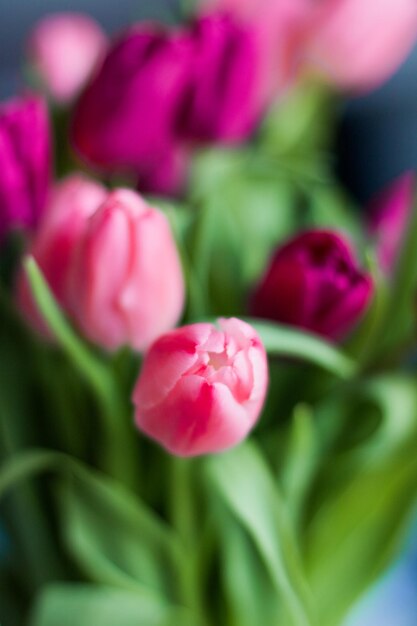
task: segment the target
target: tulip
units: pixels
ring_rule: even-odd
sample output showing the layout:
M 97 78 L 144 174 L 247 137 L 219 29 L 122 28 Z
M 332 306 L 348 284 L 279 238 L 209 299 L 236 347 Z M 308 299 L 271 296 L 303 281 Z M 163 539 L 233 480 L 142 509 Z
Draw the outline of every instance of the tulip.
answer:
M 110 193 L 88 222 L 83 236 L 79 241 L 71 270 L 71 294 L 72 312 L 79 327 L 89 339 L 112 351 L 126 344 L 139 351 L 144 350 L 160 334 L 169 330 L 177 323 L 182 311 L 184 302 L 184 283 L 180 260 L 168 221 L 161 212 L 147 205 L 139 195 L 129 189 L 120 189 Z
M 122 36 L 110 50 L 101 69 L 87 88 L 78 103 L 73 122 L 73 142 L 80 155 L 92 164 L 107 171 L 127 173 L 135 177 L 141 190 L 157 193 L 174 194 L 180 191 L 184 183 L 191 151 L 196 144 L 219 141 L 231 142 L 240 141 L 249 136 L 268 102 L 265 94 L 264 75 L 258 39 L 250 27 L 239 23 L 228 16 L 215 15 L 198 19 L 186 29 L 179 31 L 164 31 L 148 25 L 135 26 Z
M 260 40 L 265 50 L 265 56 L 271 58 L 271 72 L 275 71 L 280 84 L 284 78 L 295 74 L 303 65 L 314 74 L 319 74 L 338 88 L 357 91 L 367 91 L 380 85 L 394 73 L 410 52 L 417 39 L 417 3 L 412 0 L 218 0 L 204 0 L 203 11 L 226 11 L 245 20 L 250 20 L 260 33 Z
M 369 226 L 370 234 L 375 238 L 378 259 L 382 270 L 387 274 L 391 274 L 395 267 L 396 261 L 399 255 L 408 220 L 412 210 L 416 185 L 416 176 L 414 172 L 407 172 L 395 181 L 372 201 L 369 208 Z
M 149 25 L 137 25 L 126 32 L 111 48 L 101 68 L 86 89 L 79 102 L 74 115 L 72 136 L 74 145 L 81 156 L 93 165 L 106 171 L 128 173 L 137 179 L 140 188 L 158 193 L 176 193 L 183 183 L 183 146 L 176 133 L 176 120 L 189 76 L 189 66 L 192 56 L 190 39 L 178 32 L 170 33 Z
M 265 275 L 261 280 L 252 297 L 251 307 L 254 315 L 305 329 L 331 339 L 341 339 L 352 329 L 366 309 L 373 293 L 373 283 L 371 277 L 359 269 L 353 253 L 346 241 L 336 233 L 323 231 L 310 231 L 297 236 L 288 243 L 277 250 Z
M 43 211 L 47 196 L 50 179 L 50 137 L 47 110 L 43 101 L 35 95 L 21 98 L 16 98 L 0 104 L 0 240 L 14 227 L 32 228 L 36 226 Z
M 71 308 L 71 301 L 69 297 L 69 278 L 76 248 L 86 229 L 88 220 L 92 216 L 107 197 L 107 191 L 103 186 L 90 180 L 79 174 L 73 174 L 53 187 L 41 222 L 35 234 L 29 252 L 35 259 L 56 299 L 67 313 Z M 29 324 L 45 336 L 49 336 L 49 332 L 44 323 L 31 296 L 26 276 L 22 275 L 19 282 L 18 295 L 21 310 Z
M 217 141 L 236 142 L 247 138 L 255 126 L 266 103 L 261 100 L 261 58 L 255 32 L 251 27 L 242 25 L 227 15 L 214 15 L 199 20 L 195 23 L 191 34 L 193 41 L 194 55 L 189 87 L 179 121 L 178 130 L 181 136 L 195 142 L 212 142 Z
M 314 7 L 305 42 L 305 54 L 309 63 L 340 88 L 364 91 L 377 87 L 390 77 L 405 59 L 417 39 L 417 3 L 413 0 L 326 0 L 316 3 L 311 0 Z
M 245 438 L 258 420 L 265 398 L 268 380 L 268 370 L 265 349 L 253 328 L 243 321 L 233 318 L 218 320 L 219 328 L 207 323 L 195 324 L 179 328 L 159 338 L 151 347 L 145 359 L 133 396 L 136 423 L 139 429 L 158 442 L 171 453 L 180 456 L 191 456 L 220 452 L 237 444 Z
M 230 15 L 244 24 L 249 25 L 256 39 L 259 57 L 260 94 L 267 103 L 280 96 L 281 92 L 289 86 L 297 76 L 301 59 L 301 41 L 307 23 L 311 15 L 311 0 L 207 0 L 202 3 L 200 12 L 204 15 L 212 15 L 218 13 Z
M 65 105 L 74 100 L 86 83 L 100 59 L 103 55 L 107 45 L 107 38 L 98 23 L 88 16 L 81 13 L 58 13 L 47 15 L 36 24 L 30 36 L 28 43 L 28 56 L 32 66 L 48 94 L 57 102 Z

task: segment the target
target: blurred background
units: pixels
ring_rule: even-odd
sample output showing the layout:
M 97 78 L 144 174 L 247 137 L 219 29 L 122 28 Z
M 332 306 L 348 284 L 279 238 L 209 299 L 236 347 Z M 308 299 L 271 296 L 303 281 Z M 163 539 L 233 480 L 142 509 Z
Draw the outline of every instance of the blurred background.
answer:
M 348 101 L 343 107 L 338 138 L 338 168 L 341 179 L 359 201 L 365 201 L 386 183 L 408 169 L 417 169 L 417 47 L 397 74 L 380 89 L 367 96 Z M 22 0 L 12 3 L 8 0 L 0 0 L 0 99 L 7 98 L 20 89 L 21 84 L 20 73 L 25 39 L 34 22 L 46 13 L 58 11 L 80 11 L 92 14 L 111 35 L 135 20 L 153 17 L 170 21 L 175 19 L 179 11 L 178 0 L 84 0 Z M 346 626 L 416 626 L 417 620 L 417 527 L 404 551 L 403 557 L 353 612 Z
M 339 168 L 341 177 L 357 198 L 364 201 L 387 182 L 408 169 L 417 167 L 417 47 L 408 60 L 396 75 L 380 89 L 368 96 L 355 99 L 346 104 L 339 135 Z M 0 0 L 0 97 L 4 98 L 14 93 L 19 85 L 19 70 L 21 66 L 25 38 L 34 22 L 44 14 L 55 11 L 83 11 L 92 14 L 111 35 L 136 19 L 156 18 L 174 20 L 179 12 L 179 3 L 183 0 L 120 0 L 116 2 L 99 0 L 22 0 L 11 4 L 9 0 Z

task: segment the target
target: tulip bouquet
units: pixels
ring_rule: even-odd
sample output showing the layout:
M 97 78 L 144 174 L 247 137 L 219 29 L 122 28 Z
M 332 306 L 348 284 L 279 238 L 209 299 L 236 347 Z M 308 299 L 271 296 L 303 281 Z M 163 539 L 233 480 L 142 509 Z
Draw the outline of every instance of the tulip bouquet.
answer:
M 136 23 L 110 41 L 93 20 L 81 14 L 49 15 L 33 28 L 27 47 L 29 87 L 0 106 L 0 619 L 2 626 L 341 626 L 351 607 L 395 557 L 410 524 L 417 499 L 417 398 L 416 369 L 417 214 L 414 206 L 415 174 L 407 171 L 365 207 L 358 207 L 335 176 L 333 140 L 343 94 L 374 89 L 394 72 L 417 39 L 416 0 L 209 0 L 184 7 L 169 24 Z

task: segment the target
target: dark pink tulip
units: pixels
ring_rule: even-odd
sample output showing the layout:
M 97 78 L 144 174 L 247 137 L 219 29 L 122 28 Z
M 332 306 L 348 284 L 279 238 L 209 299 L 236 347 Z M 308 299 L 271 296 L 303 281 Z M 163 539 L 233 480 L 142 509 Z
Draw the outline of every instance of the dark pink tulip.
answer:
M 358 264 L 347 242 L 338 234 L 325 231 L 310 231 L 297 236 L 288 243 L 277 250 L 265 275 L 256 289 L 250 306 L 254 315 L 305 329 L 331 339 L 342 339 L 355 325 L 369 304 L 373 291 L 373 282 L 370 276 L 359 269 Z
M 29 61 L 47 92 L 57 103 L 67 104 L 73 100 L 84 86 L 99 61 L 103 55 L 107 45 L 107 38 L 98 23 L 88 15 L 80 13 L 64 12 L 49 14 L 36 23 L 30 35 L 28 43 L 28 53 Z
M 32 228 L 37 224 L 45 206 L 50 180 L 51 160 L 49 123 L 46 105 L 42 99 L 34 95 L 13 99 L 0 104 L 0 239 L 12 228 Z
M 268 367 L 264 346 L 252 327 L 239 319 L 218 320 L 219 328 L 207 323 L 194 324 L 177 329 L 159 338 L 151 347 L 146 356 L 133 396 L 137 427 L 176 456 L 191 456 L 219 452 L 236 445 L 245 438 L 258 420 L 265 398 L 268 381 Z
M 137 25 L 125 33 L 112 47 L 98 72 L 81 97 L 75 112 L 72 135 L 74 144 L 81 156 L 95 166 L 109 172 L 119 172 L 131 174 L 138 180 L 139 188 L 157 192 L 174 193 L 181 187 L 183 176 L 183 146 L 176 133 L 176 121 L 179 109 L 183 101 L 185 87 L 189 79 L 189 71 L 192 54 L 190 39 L 180 32 L 168 32 L 151 25 Z
M 401 248 L 402 242 L 413 205 L 416 187 L 416 176 L 414 172 L 407 172 L 395 181 L 372 201 L 369 208 L 369 229 L 371 234 L 375 239 L 379 263 L 384 272 L 388 274 L 392 273 Z
M 190 84 L 179 121 L 178 130 L 180 135 L 192 141 L 203 142 L 225 141 L 230 142 L 241 141 L 249 135 L 258 121 L 266 102 L 262 102 L 262 80 L 260 51 L 255 31 L 248 25 L 244 25 L 229 16 L 220 14 L 202 18 L 195 23 L 191 32 L 193 43 L 193 63 L 190 78 Z

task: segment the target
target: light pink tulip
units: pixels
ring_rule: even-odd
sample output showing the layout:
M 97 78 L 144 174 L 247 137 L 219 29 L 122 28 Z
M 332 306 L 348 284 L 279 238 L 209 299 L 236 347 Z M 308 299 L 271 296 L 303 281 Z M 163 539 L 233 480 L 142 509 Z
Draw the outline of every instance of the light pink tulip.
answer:
M 143 349 L 160 334 L 171 329 L 179 319 L 184 301 L 184 285 L 180 261 L 168 222 L 161 212 L 148 206 L 138 194 L 130 190 L 120 189 L 109 193 L 104 187 L 80 175 L 73 175 L 57 185 L 51 195 L 49 205 L 29 251 L 36 260 L 58 302 L 89 339 L 112 351 L 126 343 L 139 350 Z M 46 337 L 49 333 L 32 299 L 26 278 L 22 275 L 18 288 L 18 298 L 26 319 Z
M 43 273 L 55 297 L 62 307 L 68 311 L 70 307 L 69 292 L 69 273 L 73 261 L 74 251 L 85 230 L 88 218 L 94 213 L 107 196 L 107 191 L 103 186 L 75 173 L 54 186 L 41 223 L 36 232 L 29 252 L 35 259 Z M 25 317 L 32 326 L 47 337 L 49 334 L 33 300 L 25 276 L 21 276 L 18 287 L 18 298 Z
M 107 39 L 103 31 L 96 21 L 87 15 L 80 13 L 57 13 L 48 15 L 39 21 L 35 26 L 30 36 L 28 44 L 28 53 L 29 59 L 37 74 L 48 92 L 55 101 L 62 104 L 67 104 L 75 98 L 84 86 L 91 75 L 95 67 L 103 55 L 107 45 Z
M 322 73 L 332 82 L 341 88 L 364 91 L 377 87 L 390 77 L 405 59 L 417 39 L 417 2 L 413 0 L 323 0 L 317 3 L 310 0 L 313 10 L 305 44 L 307 60 L 311 66 Z
M 219 328 L 207 323 L 194 324 L 177 329 L 159 338 L 151 347 L 147 355 L 133 395 L 135 407 L 136 423 L 139 429 L 158 442 L 174 455 L 191 456 L 223 451 L 237 444 L 244 439 L 258 420 L 265 398 L 268 381 L 268 369 L 265 349 L 254 329 L 243 321 L 232 318 L 218 320 Z
M 202 3 L 203 11 L 227 11 L 250 21 L 259 32 L 261 42 L 264 47 L 265 58 L 270 58 L 270 82 L 275 74 L 276 85 L 282 85 L 303 66 L 314 74 L 319 74 L 339 88 L 357 91 L 365 91 L 379 86 L 395 72 L 411 50 L 417 39 L 417 2 L 413 0 L 206 0 Z
M 401 246 L 412 210 L 416 188 L 416 174 L 408 171 L 392 183 L 369 204 L 369 231 L 375 240 L 378 259 L 382 269 L 387 275 L 392 273 L 401 250 Z
M 85 232 L 78 245 L 72 268 L 71 289 L 72 312 L 79 326 L 88 338 L 110 350 L 116 349 L 126 344 L 140 351 L 146 348 L 158 336 L 174 327 L 182 312 L 184 301 L 184 283 L 180 260 L 168 221 L 161 212 L 147 205 L 137 193 L 127 189 L 120 189 L 111 193 L 89 221 Z

